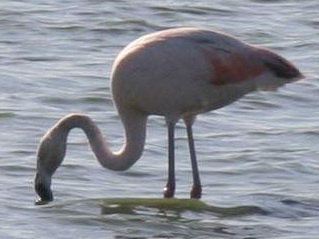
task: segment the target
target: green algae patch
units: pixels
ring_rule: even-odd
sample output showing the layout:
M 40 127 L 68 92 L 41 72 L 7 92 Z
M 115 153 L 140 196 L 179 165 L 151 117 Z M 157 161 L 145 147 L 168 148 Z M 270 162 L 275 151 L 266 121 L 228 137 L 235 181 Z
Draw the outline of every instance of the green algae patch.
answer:
M 113 198 L 111 199 L 99 199 L 99 203 L 102 208 L 103 214 L 122 213 L 132 213 L 135 209 L 144 208 L 151 208 L 156 209 L 162 211 L 170 211 L 181 212 L 185 211 L 200 212 L 210 212 L 226 216 L 231 216 L 253 214 L 265 214 L 266 212 L 262 209 L 256 206 L 246 206 L 224 207 L 211 206 L 200 200 L 194 199 L 159 199 L 137 198 Z

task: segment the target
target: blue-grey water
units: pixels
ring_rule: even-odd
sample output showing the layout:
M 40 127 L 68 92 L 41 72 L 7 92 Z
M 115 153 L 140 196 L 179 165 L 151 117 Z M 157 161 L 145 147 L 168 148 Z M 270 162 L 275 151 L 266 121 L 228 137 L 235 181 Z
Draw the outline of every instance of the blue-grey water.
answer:
M 271 0 L 172 1 L 84 0 L 74 1 L 2 0 L 0 6 L 0 238 L 13 239 L 46 238 L 182 238 L 250 239 L 254 238 L 315 239 L 319 234 L 319 2 L 315 0 Z M 36 149 L 40 138 L 58 119 L 71 112 L 82 112 L 91 116 L 99 124 L 114 150 L 120 148 L 123 138 L 123 130 L 112 102 L 109 87 L 109 75 L 113 59 L 126 44 L 138 37 L 158 30 L 182 26 L 190 26 L 225 31 L 245 41 L 267 47 L 289 59 L 306 75 L 307 79 L 286 86 L 275 92 L 256 92 L 227 107 L 198 117 L 194 129 L 204 193 L 201 201 L 213 207 L 234 209 L 241 206 L 258 209 L 231 214 L 186 208 L 182 211 L 151 208 L 142 203 L 129 211 L 122 210 L 106 211 L 95 198 L 161 198 L 167 174 L 166 130 L 164 120 L 159 117 L 150 117 L 148 124 L 148 134 L 145 151 L 142 157 L 132 168 L 125 172 L 113 172 L 102 168 L 94 158 L 81 131 L 74 130 L 70 136 L 66 159 L 53 178 L 53 188 L 56 200 L 48 207 L 34 205 L 35 195 L 33 185 L 36 161 Z M 177 131 L 177 198 L 188 198 L 191 178 L 187 143 L 183 125 L 179 124 Z

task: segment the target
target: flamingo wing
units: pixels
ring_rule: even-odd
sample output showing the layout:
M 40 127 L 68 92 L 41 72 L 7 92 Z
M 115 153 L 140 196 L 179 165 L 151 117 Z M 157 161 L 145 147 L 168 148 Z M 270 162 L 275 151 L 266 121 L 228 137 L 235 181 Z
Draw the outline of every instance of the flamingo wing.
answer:
M 287 60 L 277 54 L 265 49 L 247 44 L 236 39 L 231 36 L 215 32 L 203 32 L 205 33 L 197 36 L 191 39 L 195 44 L 206 60 L 212 72 L 212 76 L 211 80 L 212 84 L 219 86 L 229 84 L 234 84 L 253 79 L 266 72 L 271 73 L 274 77 L 286 80 L 290 80 L 292 81 L 303 77 L 297 68 Z

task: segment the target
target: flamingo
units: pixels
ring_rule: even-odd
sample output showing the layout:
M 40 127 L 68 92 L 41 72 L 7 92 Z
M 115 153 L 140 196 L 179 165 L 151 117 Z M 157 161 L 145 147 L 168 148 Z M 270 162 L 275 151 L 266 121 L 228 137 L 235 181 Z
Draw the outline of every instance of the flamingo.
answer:
M 250 45 L 222 32 L 192 28 L 177 28 L 157 32 L 143 36 L 131 43 L 122 50 L 114 61 L 111 73 L 111 90 L 114 103 L 117 109 L 125 130 L 125 141 L 121 149 L 115 153 L 110 150 L 98 127 L 91 118 L 83 114 L 70 114 L 58 121 L 41 139 L 37 153 L 37 162 L 35 182 L 35 191 L 40 197 L 37 203 L 45 203 L 53 200 L 53 194 L 51 188 L 51 179 L 55 171 L 61 164 L 65 156 L 68 133 L 74 128 L 81 128 L 87 136 L 91 149 L 102 166 L 111 170 L 127 170 L 141 157 L 145 143 L 147 118 L 151 115 L 159 115 L 165 117 L 168 133 L 168 177 L 164 193 L 165 198 L 174 198 L 175 186 L 174 129 L 178 120 L 182 119 L 185 123 L 188 140 L 193 180 L 190 197 L 197 199 L 201 198 L 202 189 L 196 156 L 192 128 L 196 115 L 221 108 L 239 99 L 248 93 L 258 90 L 268 90 L 275 89 L 286 84 L 304 78 L 299 70 L 289 61 L 267 49 Z

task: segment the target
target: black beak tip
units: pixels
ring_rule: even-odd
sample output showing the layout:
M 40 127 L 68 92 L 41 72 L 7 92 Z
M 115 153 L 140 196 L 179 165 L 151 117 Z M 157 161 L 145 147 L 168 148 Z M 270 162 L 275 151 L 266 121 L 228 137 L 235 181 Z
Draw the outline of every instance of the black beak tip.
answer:
M 53 200 L 45 200 L 41 198 L 37 198 L 39 199 L 36 199 L 34 204 L 37 205 L 45 205 L 52 201 Z
M 44 185 L 40 183 L 35 185 L 35 189 L 36 193 L 41 197 L 35 201 L 35 205 L 44 205 L 52 201 L 53 201 L 53 195 L 51 189 L 44 186 Z

